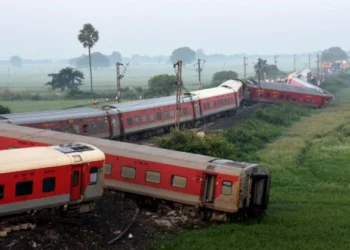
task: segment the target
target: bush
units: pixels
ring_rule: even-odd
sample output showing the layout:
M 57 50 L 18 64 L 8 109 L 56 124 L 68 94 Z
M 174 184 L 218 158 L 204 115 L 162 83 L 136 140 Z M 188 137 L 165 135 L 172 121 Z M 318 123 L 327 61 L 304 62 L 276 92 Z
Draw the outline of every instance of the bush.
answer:
M 255 152 L 262 148 L 268 143 L 275 139 L 282 134 L 284 127 L 291 125 L 293 121 L 299 120 L 301 116 L 305 116 L 311 113 L 310 109 L 294 104 L 284 104 L 282 105 L 273 105 L 263 110 L 258 110 L 249 118 L 241 124 L 229 129 L 218 135 L 206 135 L 204 139 L 189 131 L 173 131 L 167 136 L 163 138 L 156 138 L 152 140 L 156 145 L 162 148 L 170 149 L 228 159 L 248 161 L 256 161 L 258 158 Z
M 6 106 L 0 105 L 0 114 L 7 114 L 11 113 L 11 112 L 10 108 Z

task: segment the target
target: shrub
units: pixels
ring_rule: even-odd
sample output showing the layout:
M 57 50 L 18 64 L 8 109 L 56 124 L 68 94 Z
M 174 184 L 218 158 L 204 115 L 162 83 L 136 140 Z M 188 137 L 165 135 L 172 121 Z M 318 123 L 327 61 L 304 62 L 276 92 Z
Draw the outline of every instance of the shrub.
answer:
M 11 113 L 11 112 L 10 108 L 6 106 L 0 105 L 0 114 L 7 114 Z

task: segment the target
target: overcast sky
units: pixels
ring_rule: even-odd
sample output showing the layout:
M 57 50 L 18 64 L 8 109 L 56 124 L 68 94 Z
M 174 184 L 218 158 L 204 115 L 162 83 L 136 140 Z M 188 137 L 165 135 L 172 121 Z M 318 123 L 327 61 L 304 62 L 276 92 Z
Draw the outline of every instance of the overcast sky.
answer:
M 266 54 L 291 53 L 302 53 L 326 48 L 335 45 L 346 49 L 350 49 L 350 1 L 345 0 L 201 0 L 46 0 L 1 0 L 0 15 L 0 59 L 6 59 L 15 54 L 25 58 L 39 59 L 48 58 L 68 58 L 86 53 L 77 39 L 78 32 L 84 23 L 90 22 L 100 31 L 100 40 L 93 50 L 108 54 L 115 50 L 121 52 L 123 56 L 129 56 L 133 54 L 168 55 L 176 48 L 182 46 L 188 46 L 194 49 L 203 48 L 206 53 L 224 53 L 228 54 L 243 53 Z

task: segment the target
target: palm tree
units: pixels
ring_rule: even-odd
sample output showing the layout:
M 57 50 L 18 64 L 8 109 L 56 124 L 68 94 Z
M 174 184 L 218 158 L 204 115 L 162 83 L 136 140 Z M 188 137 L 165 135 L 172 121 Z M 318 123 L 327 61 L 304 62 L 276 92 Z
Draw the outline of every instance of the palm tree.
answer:
M 99 34 L 97 30 L 91 25 L 93 24 L 87 23 L 89 24 L 84 24 L 83 29 L 81 29 L 78 36 L 78 40 L 82 43 L 84 48 L 88 47 L 89 57 L 90 79 L 91 88 L 91 92 L 93 92 L 92 74 L 91 55 L 91 49 L 99 39 Z

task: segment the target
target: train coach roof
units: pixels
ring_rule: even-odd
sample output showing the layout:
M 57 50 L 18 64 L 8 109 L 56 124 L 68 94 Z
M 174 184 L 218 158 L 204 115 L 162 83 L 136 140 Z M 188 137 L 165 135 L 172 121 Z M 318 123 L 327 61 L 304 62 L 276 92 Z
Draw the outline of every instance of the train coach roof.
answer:
M 231 89 L 220 87 L 214 87 L 216 88 L 211 88 L 207 89 L 192 91 L 190 92 L 192 96 L 193 95 L 197 96 L 201 99 L 204 98 L 208 98 L 220 95 L 229 94 L 234 92 L 236 91 Z
M 282 91 L 298 93 L 303 93 L 311 95 L 320 95 L 327 96 L 331 95 L 329 92 L 324 90 L 320 88 L 318 89 L 305 87 L 301 87 L 288 84 L 274 83 L 265 82 L 261 82 L 260 85 L 262 89 L 269 89 L 278 91 Z M 258 87 L 258 85 L 252 84 L 250 84 L 251 86 Z
M 65 144 L 71 141 L 78 141 L 90 144 L 95 146 L 106 154 L 121 156 L 136 159 L 178 166 L 187 167 L 204 171 L 206 170 L 215 171 L 212 167 L 220 165 L 220 172 L 229 173 L 236 172 L 238 174 L 245 168 L 256 164 L 244 163 L 218 159 L 213 157 L 182 152 L 158 148 L 143 145 L 139 145 L 90 137 L 64 133 L 48 130 L 44 130 L 26 127 L 21 127 L 14 125 L 4 124 L 0 124 L 0 136 L 14 138 L 52 145 L 59 144 Z
M 122 103 L 115 103 L 106 105 L 101 108 L 101 109 L 105 110 L 112 109 L 116 109 L 120 111 L 121 112 L 127 112 L 136 111 L 144 109 L 157 108 L 161 106 L 174 105 L 176 104 L 176 97 L 177 96 L 174 95 L 170 96 L 162 97 L 158 98 L 146 99 L 128 102 Z M 183 103 L 192 101 L 197 99 L 193 98 L 187 97 L 186 96 L 181 98 L 181 102 Z
M 237 92 L 242 86 L 242 82 L 241 82 L 237 80 L 228 80 L 224 82 L 219 85 L 221 87 L 231 88 L 235 91 Z
M 80 155 L 79 163 L 93 161 L 104 160 L 104 154 L 99 150 L 92 146 L 93 151 L 79 152 L 72 154 L 67 154 L 57 149 L 62 149 L 58 146 L 52 146 L 50 147 L 35 147 L 18 149 L 4 150 L 0 150 L 0 173 L 6 173 L 22 171 L 45 168 L 59 166 L 64 166 L 74 164 L 76 164 L 76 161 L 73 155 Z
M 71 109 L 64 109 L 47 111 L 35 112 L 18 113 L 10 114 L 6 114 L 0 115 L 0 121 L 3 120 L 8 121 L 9 123 L 21 125 L 22 124 L 28 124 L 46 122 L 50 122 L 63 120 L 78 119 L 107 115 L 105 112 L 98 109 L 88 108 L 73 108 Z

